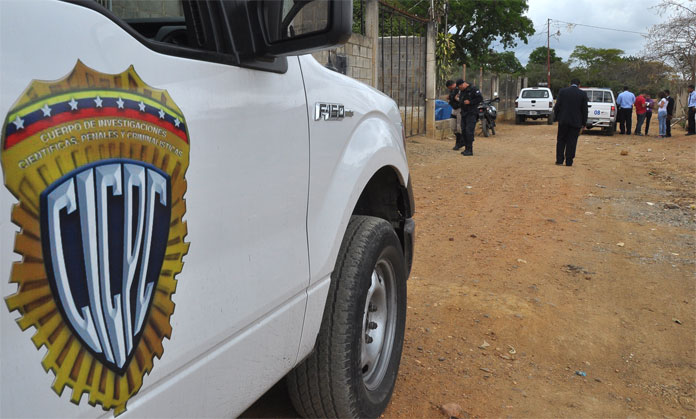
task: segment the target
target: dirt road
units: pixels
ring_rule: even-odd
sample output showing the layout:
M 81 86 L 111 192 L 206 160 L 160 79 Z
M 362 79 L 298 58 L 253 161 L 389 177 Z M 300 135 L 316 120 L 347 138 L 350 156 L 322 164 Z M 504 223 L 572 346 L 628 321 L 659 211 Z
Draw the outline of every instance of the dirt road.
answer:
M 457 403 L 464 409 L 459 417 L 610 417 L 645 416 L 696 417 L 696 139 L 676 130 L 674 137 L 662 140 L 653 137 L 581 135 L 574 167 L 554 166 L 556 124 L 532 123 L 521 126 L 499 124 L 497 136 L 475 140 L 475 157 L 465 157 L 450 149 L 453 143 L 416 137 L 407 143 L 417 208 L 416 258 L 409 284 L 406 340 L 398 382 L 385 417 L 438 417 L 441 404 Z
M 581 135 L 574 167 L 554 166 L 556 127 L 540 122 L 520 126 L 499 124 L 497 136 L 475 140 L 475 157 L 465 157 L 451 150 L 453 143 L 417 137 L 407 143 L 416 201 L 417 238 L 414 266 L 409 284 L 406 340 L 397 387 L 384 417 L 443 417 L 439 406 L 455 402 L 463 408 L 458 417 L 696 417 L 696 139 L 676 130 L 672 139 L 659 140 L 653 137 Z M 244 416 L 296 417 L 281 383 L 255 404 Z

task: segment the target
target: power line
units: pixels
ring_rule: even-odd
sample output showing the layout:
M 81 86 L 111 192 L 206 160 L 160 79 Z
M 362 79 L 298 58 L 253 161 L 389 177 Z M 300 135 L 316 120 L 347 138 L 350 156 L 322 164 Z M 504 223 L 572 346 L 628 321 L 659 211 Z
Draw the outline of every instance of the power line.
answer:
M 550 19 L 550 21 L 567 24 L 570 25 L 580 26 L 598 29 L 609 30 L 613 31 L 629 33 L 638 34 L 643 36 L 647 36 L 650 34 L 635 31 L 631 31 L 627 30 L 611 28 L 596 26 L 577 23 L 561 21 L 561 20 L 554 19 Z

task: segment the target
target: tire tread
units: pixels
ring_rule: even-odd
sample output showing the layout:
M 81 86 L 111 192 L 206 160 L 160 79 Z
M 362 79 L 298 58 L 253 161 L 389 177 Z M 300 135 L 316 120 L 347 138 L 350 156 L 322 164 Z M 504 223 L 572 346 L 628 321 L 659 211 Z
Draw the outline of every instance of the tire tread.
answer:
M 367 216 L 352 216 L 349 222 L 339 251 L 336 265 L 332 277 L 321 326 L 315 347 L 312 353 L 289 373 L 287 380 L 290 397 L 298 413 L 304 417 L 360 417 L 363 412 L 358 411 L 356 401 L 352 392 L 337 391 L 351 386 L 351 375 L 350 360 L 340 356 L 349 350 L 351 333 L 340 333 L 353 327 L 350 321 L 352 308 L 350 304 L 331 304 L 332 301 L 339 302 L 357 301 L 358 289 L 341 283 L 336 279 L 357 275 L 361 267 L 361 259 L 345 256 L 349 254 L 362 254 L 383 228 L 391 229 L 390 225 L 381 219 Z

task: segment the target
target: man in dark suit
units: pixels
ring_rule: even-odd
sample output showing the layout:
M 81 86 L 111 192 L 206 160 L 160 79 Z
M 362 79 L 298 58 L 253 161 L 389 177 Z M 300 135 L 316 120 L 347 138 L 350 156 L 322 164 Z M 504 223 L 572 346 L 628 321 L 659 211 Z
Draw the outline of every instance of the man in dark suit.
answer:
M 666 95 L 667 103 L 667 112 L 666 129 L 666 133 L 665 137 L 671 137 L 671 122 L 673 115 L 675 103 L 674 99 L 670 96 L 670 92 L 667 88 L 664 91 Z
M 570 86 L 560 90 L 554 109 L 555 120 L 558 121 L 558 128 L 556 152 L 556 165 L 563 165 L 565 159 L 566 166 L 572 166 L 575 155 L 578 137 L 582 128 L 586 125 L 588 116 L 588 99 L 587 94 L 583 90 L 579 89 L 580 81 L 577 79 L 573 79 Z

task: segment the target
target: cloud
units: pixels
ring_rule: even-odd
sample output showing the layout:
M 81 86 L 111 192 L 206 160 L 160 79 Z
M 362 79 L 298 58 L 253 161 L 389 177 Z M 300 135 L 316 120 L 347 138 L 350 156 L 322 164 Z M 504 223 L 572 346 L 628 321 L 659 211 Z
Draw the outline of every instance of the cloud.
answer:
M 639 55 L 645 42 L 644 37 L 638 34 L 578 26 L 568 25 L 565 22 L 646 33 L 652 25 L 659 23 L 665 19 L 658 14 L 658 10 L 652 7 L 659 3 L 654 0 L 612 0 L 608 1 L 586 0 L 529 0 L 529 8 L 527 15 L 533 22 L 537 33 L 531 37 L 526 45 L 521 42 L 512 50 L 523 65 L 527 63 L 529 54 L 536 48 L 547 45 L 547 19 L 551 18 L 551 33 L 560 31 L 560 36 L 551 36 L 550 47 L 556 50 L 557 55 L 567 61 L 575 46 L 580 45 L 597 48 L 617 48 L 622 50 L 628 55 Z M 502 51 L 501 45 L 494 48 Z

